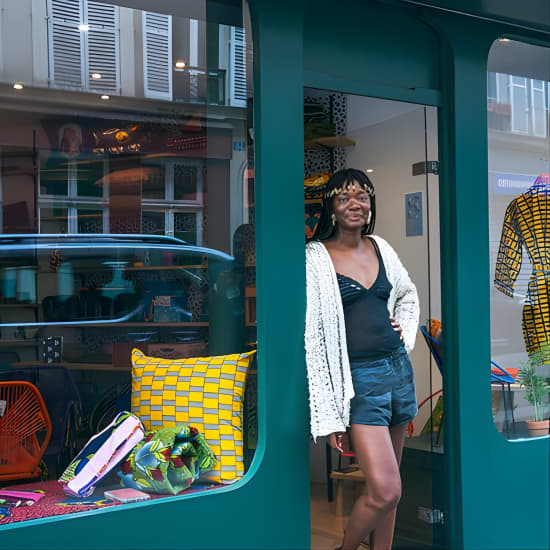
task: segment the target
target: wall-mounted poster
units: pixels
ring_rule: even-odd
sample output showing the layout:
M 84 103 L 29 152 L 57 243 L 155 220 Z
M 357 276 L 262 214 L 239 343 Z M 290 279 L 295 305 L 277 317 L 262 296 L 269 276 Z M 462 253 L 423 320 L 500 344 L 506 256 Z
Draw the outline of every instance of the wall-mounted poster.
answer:
M 423 232 L 422 200 L 422 192 L 416 192 L 414 193 L 409 193 L 405 195 L 405 207 L 406 229 L 406 237 L 418 236 L 422 236 Z

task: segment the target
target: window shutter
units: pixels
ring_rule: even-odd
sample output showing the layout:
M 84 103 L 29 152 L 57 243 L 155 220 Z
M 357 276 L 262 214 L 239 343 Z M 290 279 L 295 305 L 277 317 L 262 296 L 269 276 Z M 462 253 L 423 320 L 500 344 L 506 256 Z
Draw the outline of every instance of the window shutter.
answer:
M 119 8 L 112 5 L 88 1 L 84 3 L 87 8 L 87 22 L 90 28 L 87 34 L 87 53 L 88 63 L 86 81 L 91 91 L 114 93 L 120 93 L 119 48 Z M 94 73 L 101 73 L 101 79 L 94 79 L 90 76 Z
M 172 98 L 172 16 L 150 12 L 143 12 L 143 50 L 144 72 L 144 97 L 171 100 Z
M 57 87 L 80 88 L 84 87 L 85 62 L 83 51 L 83 33 L 78 29 L 78 25 L 83 23 L 83 12 L 80 0 L 48 0 L 48 13 L 49 71 L 50 84 Z
M 245 32 L 243 28 L 231 27 L 230 48 L 230 57 L 229 76 L 230 80 L 229 93 L 230 105 L 240 107 L 247 107 L 246 68 L 246 49 Z

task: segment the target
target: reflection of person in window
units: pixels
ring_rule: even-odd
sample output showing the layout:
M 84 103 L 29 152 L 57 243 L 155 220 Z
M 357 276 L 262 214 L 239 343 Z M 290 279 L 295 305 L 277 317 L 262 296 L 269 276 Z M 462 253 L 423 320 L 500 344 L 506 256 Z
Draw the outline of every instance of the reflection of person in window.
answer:
M 67 124 L 60 127 L 59 132 L 59 150 L 67 157 L 72 157 L 77 156 L 80 152 L 80 148 L 82 144 L 82 132 L 79 126 L 75 124 Z
M 396 253 L 386 241 L 372 234 L 376 215 L 374 188 L 368 177 L 361 171 L 348 169 L 335 173 L 327 184 L 323 197 L 323 211 L 313 239 L 306 245 L 307 303 L 305 342 L 310 394 L 311 428 L 313 437 L 328 436 L 330 445 L 341 452 L 348 447 L 348 436 L 366 480 L 366 491 L 356 502 L 346 529 L 342 550 L 356 549 L 363 538 L 371 534 L 371 550 L 386 550 L 391 548 L 397 503 L 400 499 L 401 485 L 399 466 L 408 423 L 416 416 L 417 408 L 412 368 L 407 353 L 414 345 L 418 323 L 419 307 L 416 289 Z

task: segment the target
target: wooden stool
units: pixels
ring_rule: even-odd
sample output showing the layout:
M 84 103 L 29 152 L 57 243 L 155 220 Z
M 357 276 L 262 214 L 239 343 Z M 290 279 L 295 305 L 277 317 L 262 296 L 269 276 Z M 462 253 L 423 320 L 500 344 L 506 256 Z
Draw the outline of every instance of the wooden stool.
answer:
M 355 497 L 359 496 L 359 493 L 365 481 L 364 475 L 357 465 L 353 464 L 346 468 L 357 467 L 357 470 L 346 472 L 335 470 L 331 470 L 330 477 L 335 483 L 335 515 L 340 517 L 344 516 L 344 482 L 351 482 L 353 485 L 354 493 Z

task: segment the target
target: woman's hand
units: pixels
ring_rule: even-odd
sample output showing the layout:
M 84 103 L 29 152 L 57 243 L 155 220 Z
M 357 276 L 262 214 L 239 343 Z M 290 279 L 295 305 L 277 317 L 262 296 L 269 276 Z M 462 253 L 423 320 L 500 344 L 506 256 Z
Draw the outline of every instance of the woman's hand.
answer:
M 402 328 L 399 324 L 396 319 L 392 317 L 391 320 L 392 328 L 398 333 L 402 343 L 404 344 L 404 339 L 402 333 Z
M 339 453 L 348 452 L 350 448 L 348 435 L 347 432 L 336 432 L 329 435 L 328 440 L 330 446 L 336 449 Z

